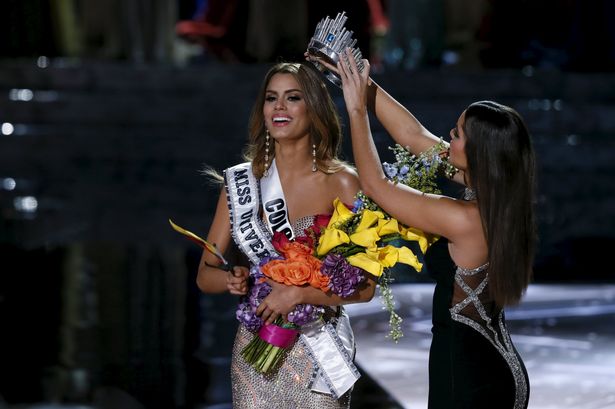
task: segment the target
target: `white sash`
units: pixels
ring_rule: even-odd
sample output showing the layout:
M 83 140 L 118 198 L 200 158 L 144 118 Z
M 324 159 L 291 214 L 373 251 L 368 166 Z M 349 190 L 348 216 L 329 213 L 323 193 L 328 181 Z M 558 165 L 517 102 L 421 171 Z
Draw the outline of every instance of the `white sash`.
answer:
M 361 375 L 353 362 L 355 348 L 354 337 L 348 316 L 342 308 L 342 312 L 335 327 L 330 323 L 326 323 L 321 319 L 309 324 L 302 326 L 300 339 L 304 344 L 315 366 L 313 378 L 309 388 L 313 391 L 330 394 L 337 400 L 351 388 Z
M 284 233 L 289 240 L 294 240 L 294 233 L 289 219 L 289 215 L 287 205 L 274 158 L 269 168 L 268 175 L 260 179 L 261 192 L 263 203 L 263 208 L 269 228 L 272 233 L 279 232 Z
M 264 257 L 278 255 L 271 243 L 271 234 L 263 225 L 259 219 L 260 202 L 259 185 L 252 172 L 251 163 L 247 162 L 230 168 L 224 171 L 224 175 L 227 194 L 227 200 L 231 222 L 231 234 L 238 247 L 249 259 L 252 264 L 258 265 L 259 261 Z

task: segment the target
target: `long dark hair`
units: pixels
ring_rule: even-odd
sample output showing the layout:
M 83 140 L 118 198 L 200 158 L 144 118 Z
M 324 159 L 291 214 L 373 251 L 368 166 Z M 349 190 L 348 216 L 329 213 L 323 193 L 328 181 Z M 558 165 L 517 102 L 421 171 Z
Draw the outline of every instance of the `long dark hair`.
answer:
M 265 142 L 265 124 L 263 114 L 263 108 L 267 87 L 272 77 L 279 73 L 290 74 L 297 80 L 303 92 L 310 121 L 309 133 L 312 139 L 312 143 L 316 145 L 316 165 L 322 172 L 333 173 L 341 169 L 345 164 L 338 159 L 342 138 L 341 126 L 338 112 L 322 79 L 321 74 L 311 67 L 301 63 L 278 63 L 267 72 L 256 100 L 254 104 L 249 122 L 249 142 L 244 156 L 247 160 L 252 161 L 253 171 L 256 177 L 260 177 L 264 174 Z M 273 155 L 269 153 L 269 161 L 273 160 Z
M 463 127 L 466 137 L 465 151 L 467 159 L 468 183 L 476 192 L 478 206 L 488 246 L 489 276 L 490 295 L 499 306 L 518 303 L 531 280 L 536 234 L 533 206 L 533 200 L 535 180 L 535 159 L 530 134 L 521 116 L 512 108 L 490 101 L 481 101 L 472 104 L 467 108 Z

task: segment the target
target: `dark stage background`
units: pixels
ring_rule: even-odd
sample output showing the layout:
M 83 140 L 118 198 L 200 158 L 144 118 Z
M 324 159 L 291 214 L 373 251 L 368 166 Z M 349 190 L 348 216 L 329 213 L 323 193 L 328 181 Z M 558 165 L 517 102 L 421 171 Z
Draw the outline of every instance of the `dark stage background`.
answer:
M 534 273 L 536 283 L 614 283 L 615 273 L 610 255 L 615 243 L 615 36 L 615 8 L 607 1 L 434 1 L 430 7 L 419 1 L 315 2 L 139 2 L 33 1 L 5 1 L 0 8 L 0 312 L 0 408 L 50 402 L 113 408 L 201 408 L 229 405 L 228 366 L 235 325 L 233 296 L 201 296 L 194 283 L 200 251 L 169 228 L 167 218 L 203 236 L 207 231 L 219 193 L 199 172 L 205 164 L 220 170 L 241 160 L 249 113 L 261 80 L 273 60 L 299 60 L 317 20 L 346 9 L 365 54 L 374 62 L 374 79 L 414 113 L 428 128 L 445 138 L 466 105 L 475 100 L 492 99 L 516 108 L 525 118 L 534 138 L 539 170 L 537 204 L 540 238 Z M 367 376 L 356 390 L 356 407 L 395 407 Z M 390 159 L 388 135 L 373 121 L 374 136 L 384 159 Z M 344 114 L 342 92 L 329 87 L 340 111 Z M 420 277 L 402 272 L 399 281 L 425 281 Z M 345 158 L 352 161 L 349 143 L 345 143 Z

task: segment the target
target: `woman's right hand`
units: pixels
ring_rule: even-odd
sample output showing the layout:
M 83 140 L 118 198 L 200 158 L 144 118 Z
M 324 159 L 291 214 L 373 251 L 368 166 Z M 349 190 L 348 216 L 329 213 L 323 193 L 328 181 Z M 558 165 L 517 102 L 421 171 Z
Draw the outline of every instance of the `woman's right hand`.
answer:
M 243 266 L 235 266 L 231 272 L 226 272 L 227 276 L 226 281 L 228 291 L 232 294 L 237 295 L 243 295 L 247 294 L 248 289 L 248 285 L 249 269 Z
M 357 111 L 363 114 L 367 109 L 367 88 L 369 84 L 369 75 L 370 67 L 369 63 L 366 59 L 362 60 L 364 67 L 362 72 L 359 71 L 357 63 L 350 49 L 346 49 L 344 56 L 338 63 L 337 67 L 342 83 L 342 88 L 347 109 L 349 113 Z

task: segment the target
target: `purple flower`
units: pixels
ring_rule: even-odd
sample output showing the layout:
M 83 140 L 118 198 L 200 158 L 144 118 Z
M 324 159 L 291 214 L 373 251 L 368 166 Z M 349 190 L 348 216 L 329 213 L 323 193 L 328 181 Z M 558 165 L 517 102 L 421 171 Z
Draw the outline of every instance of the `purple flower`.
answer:
M 239 303 L 236 312 L 236 317 L 238 321 L 242 324 L 250 331 L 255 332 L 259 330 L 263 324 L 262 319 L 255 314 L 256 309 L 252 307 L 245 296 L 242 299 L 243 301 Z
M 342 297 L 347 297 L 353 294 L 361 282 L 365 280 L 363 272 L 360 268 L 350 265 L 344 257 L 338 254 L 329 254 L 324 258 L 321 270 L 322 273 L 330 277 L 329 287 L 332 292 Z
M 262 301 L 271 291 L 271 286 L 265 282 L 259 282 L 257 281 L 250 289 L 248 296 L 250 305 L 252 305 L 255 310 Z
M 260 265 L 252 265 L 249 272 L 252 282 L 264 277 L 264 275 L 261 270 L 260 267 Z
M 263 323 L 262 319 L 256 315 L 256 310 L 258 306 L 262 301 L 271 291 L 271 286 L 265 282 L 261 282 L 258 274 L 252 274 L 254 272 L 260 272 L 258 267 L 251 269 L 251 276 L 250 278 L 251 286 L 247 295 L 241 297 L 241 298 L 236 311 L 236 319 L 250 331 L 255 331 L 259 330 Z
M 319 306 L 315 306 L 310 304 L 298 304 L 293 311 L 290 312 L 287 317 L 288 321 L 296 325 L 301 326 L 311 322 L 315 320 L 321 316 L 324 312 L 324 308 Z

